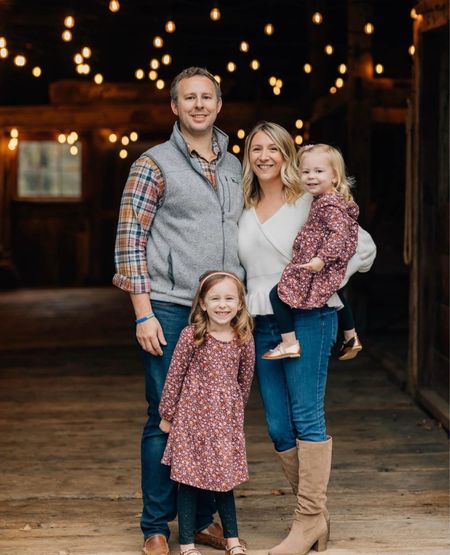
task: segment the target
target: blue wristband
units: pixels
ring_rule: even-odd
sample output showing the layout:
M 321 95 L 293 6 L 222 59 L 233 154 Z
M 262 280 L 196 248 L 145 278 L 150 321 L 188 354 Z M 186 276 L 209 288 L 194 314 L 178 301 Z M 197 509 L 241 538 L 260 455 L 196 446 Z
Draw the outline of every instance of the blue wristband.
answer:
M 154 317 L 154 313 L 152 312 L 146 316 L 144 316 L 135 320 L 135 323 L 138 324 L 142 323 Z

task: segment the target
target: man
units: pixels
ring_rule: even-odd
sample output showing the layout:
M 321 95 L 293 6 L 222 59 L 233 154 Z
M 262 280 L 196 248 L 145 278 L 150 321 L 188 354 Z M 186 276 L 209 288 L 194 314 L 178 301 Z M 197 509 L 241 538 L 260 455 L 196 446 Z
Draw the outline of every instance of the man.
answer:
M 160 430 L 158 407 L 168 367 L 181 330 L 187 325 L 190 307 L 201 275 L 208 270 L 232 271 L 244 277 L 237 255 L 237 223 L 243 207 L 240 162 L 227 151 L 228 137 L 213 125 L 222 105 L 220 86 L 206 69 L 191 67 L 177 75 L 171 85 L 171 109 L 178 118 L 169 141 L 149 149 L 132 165 L 122 198 L 116 241 L 116 273 L 112 283 L 130 294 L 136 317 L 136 336 L 143 352 L 148 418 L 142 435 L 141 457 L 143 504 L 141 526 L 144 536 L 143 552 L 147 555 L 168 555 L 169 521 L 175 519 L 177 484 L 170 480 L 170 467 L 160 464 L 168 436 Z M 225 549 L 222 527 L 213 523 L 214 503 L 211 495 L 206 492 L 197 517 L 196 542 Z

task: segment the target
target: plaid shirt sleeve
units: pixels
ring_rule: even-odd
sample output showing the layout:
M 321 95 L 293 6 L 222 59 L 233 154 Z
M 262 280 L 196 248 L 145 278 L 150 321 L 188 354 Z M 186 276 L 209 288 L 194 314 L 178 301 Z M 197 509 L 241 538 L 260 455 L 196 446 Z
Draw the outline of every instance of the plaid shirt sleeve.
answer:
M 164 181 L 160 170 L 154 161 L 146 157 L 140 157 L 132 166 L 123 192 L 119 215 L 115 249 L 115 257 L 116 273 L 113 278 L 113 284 L 121 289 L 133 294 L 150 293 L 151 287 L 147 264 L 147 241 L 152 222 L 156 212 L 162 201 L 164 194 Z

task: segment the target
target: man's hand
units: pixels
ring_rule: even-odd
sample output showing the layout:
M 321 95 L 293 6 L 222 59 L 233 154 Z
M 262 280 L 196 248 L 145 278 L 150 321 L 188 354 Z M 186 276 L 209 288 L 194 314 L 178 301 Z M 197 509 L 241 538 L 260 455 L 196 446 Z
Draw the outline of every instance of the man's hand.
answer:
M 161 421 L 159 425 L 160 429 L 165 433 L 169 433 L 171 430 L 171 423 L 168 421 L 164 419 L 161 419 Z
M 325 266 L 325 262 L 321 259 L 317 257 L 313 257 L 308 263 L 301 265 L 298 267 L 303 268 L 310 271 L 314 273 L 320 272 L 323 268 Z
M 161 345 L 167 345 L 162 328 L 156 317 L 153 317 L 148 320 L 136 325 L 136 337 L 142 349 L 156 356 L 162 356 L 162 350 Z

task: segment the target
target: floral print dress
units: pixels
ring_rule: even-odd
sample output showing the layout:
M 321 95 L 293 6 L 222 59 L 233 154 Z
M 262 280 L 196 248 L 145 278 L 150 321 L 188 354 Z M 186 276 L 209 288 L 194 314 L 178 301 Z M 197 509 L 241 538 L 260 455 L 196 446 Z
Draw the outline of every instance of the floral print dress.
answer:
M 166 448 L 161 463 L 171 466 L 171 479 L 180 483 L 211 491 L 228 491 L 248 479 L 248 474 L 244 430 L 244 408 L 248 400 L 253 376 L 255 355 L 253 338 L 242 344 L 237 338 L 227 342 L 220 341 L 209 334 L 201 347 L 195 346 L 193 325 L 183 329 L 176 347 L 167 376 L 159 408 L 160 416 L 172 423 Z
M 312 203 L 308 219 L 297 235 L 294 241 L 291 261 L 284 270 L 278 285 L 278 292 L 280 299 L 293 308 L 311 309 L 324 306 L 328 300 L 338 289 L 344 277 L 348 261 L 356 251 L 358 238 L 358 227 L 357 220 L 359 213 L 359 209 L 355 202 L 346 200 L 336 193 L 331 192 L 315 196 Z M 325 261 L 325 266 L 320 272 L 314 273 L 298 266 L 310 261 L 314 257 L 318 257 Z

